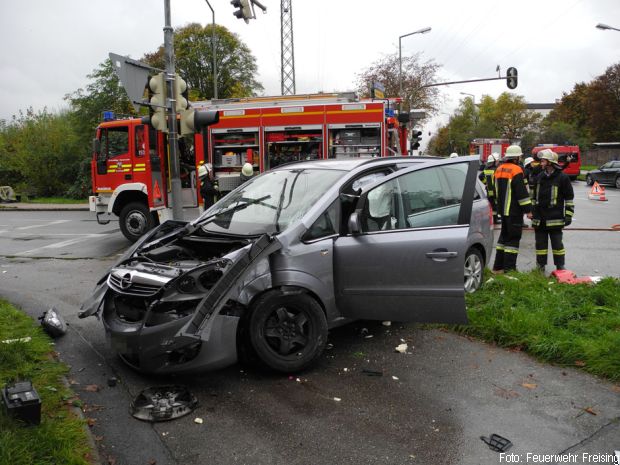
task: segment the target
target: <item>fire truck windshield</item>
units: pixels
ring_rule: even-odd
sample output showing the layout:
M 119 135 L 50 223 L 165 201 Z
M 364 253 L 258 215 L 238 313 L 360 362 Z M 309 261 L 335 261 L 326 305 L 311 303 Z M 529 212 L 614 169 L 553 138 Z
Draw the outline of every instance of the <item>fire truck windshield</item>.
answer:
M 204 229 L 210 232 L 243 235 L 271 234 L 283 231 L 302 217 L 337 180 L 347 173 L 339 170 L 297 169 L 270 171 L 248 182 L 222 199 L 204 214 L 205 218 L 215 215 L 215 219 L 205 225 Z

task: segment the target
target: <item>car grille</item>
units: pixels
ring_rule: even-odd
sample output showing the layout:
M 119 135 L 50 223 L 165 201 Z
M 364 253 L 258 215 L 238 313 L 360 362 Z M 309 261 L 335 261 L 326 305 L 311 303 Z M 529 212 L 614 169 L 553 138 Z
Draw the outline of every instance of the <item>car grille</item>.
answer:
M 155 294 L 160 290 L 162 286 L 137 282 L 134 281 L 128 284 L 123 281 L 123 277 L 113 273 L 111 273 L 108 278 L 108 286 L 118 293 L 128 295 L 147 297 Z

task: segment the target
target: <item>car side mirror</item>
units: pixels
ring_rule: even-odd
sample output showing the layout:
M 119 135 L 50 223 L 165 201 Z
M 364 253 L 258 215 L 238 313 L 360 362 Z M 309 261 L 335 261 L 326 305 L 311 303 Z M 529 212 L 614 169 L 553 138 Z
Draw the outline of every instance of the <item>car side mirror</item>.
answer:
M 93 152 L 97 155 L 99 155 L 101 150 L 101 144 L 100 140 L 95 138 L 94 140 L 93 138 Z
M 361 228 L 361 224 L 359 212 L 356 211 L 351 214 L 348 221 L 348 228 L 349 232 L 353 235 L 356 235 L 361 234 L 362 230 Z

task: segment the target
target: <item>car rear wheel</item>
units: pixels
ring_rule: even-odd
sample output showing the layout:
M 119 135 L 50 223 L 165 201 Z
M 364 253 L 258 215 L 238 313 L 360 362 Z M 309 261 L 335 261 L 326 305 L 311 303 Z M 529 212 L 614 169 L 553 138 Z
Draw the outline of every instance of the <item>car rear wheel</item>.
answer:
M 587 175 L 586 176 L 586 184 L 589 186 L 593 185 L 594 182 L 591 176 L 589 174 Z
M 316 362 L 323 352 L 327 338 L 327 322 L 321 306 L 315 299 L 306 294 L 285 294 L 279 291 L 271 291 L 260 297 L 253 306 L 249 324 L 249 334 L 251 343 L 259 359 L 268 367 L 276 371 L 290 373 L 302 370 Z
M 154 227 L 154 220 L 147 206 L 140 202 L 131 202 L 122 209 L 119 218 L 119 224 L 121 231 L 126 238 L 132 242 L 137 241 L 141 236 Z
M 620 176 L 617 176 L 615 180 L 615 187 L 618 189 L 620 189 Z
M 482 284 L 484 264 L 481 253 L 476 248 L 470 248 L 465 256 L 464 273 L 464 288 L 467 293 L 472 293 L 479 289 Z

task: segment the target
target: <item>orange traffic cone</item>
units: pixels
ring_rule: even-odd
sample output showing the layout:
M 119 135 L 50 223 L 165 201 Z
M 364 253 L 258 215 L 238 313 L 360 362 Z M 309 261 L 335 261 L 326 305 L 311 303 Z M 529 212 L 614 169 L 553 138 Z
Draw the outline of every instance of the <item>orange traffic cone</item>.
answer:
M 605 189 L 602 185 L 601 187 L 598 182 L 594 182 L 591 191 L 588 198 L 592 200 L 607 201 L 606 197 L 605 196 Z

